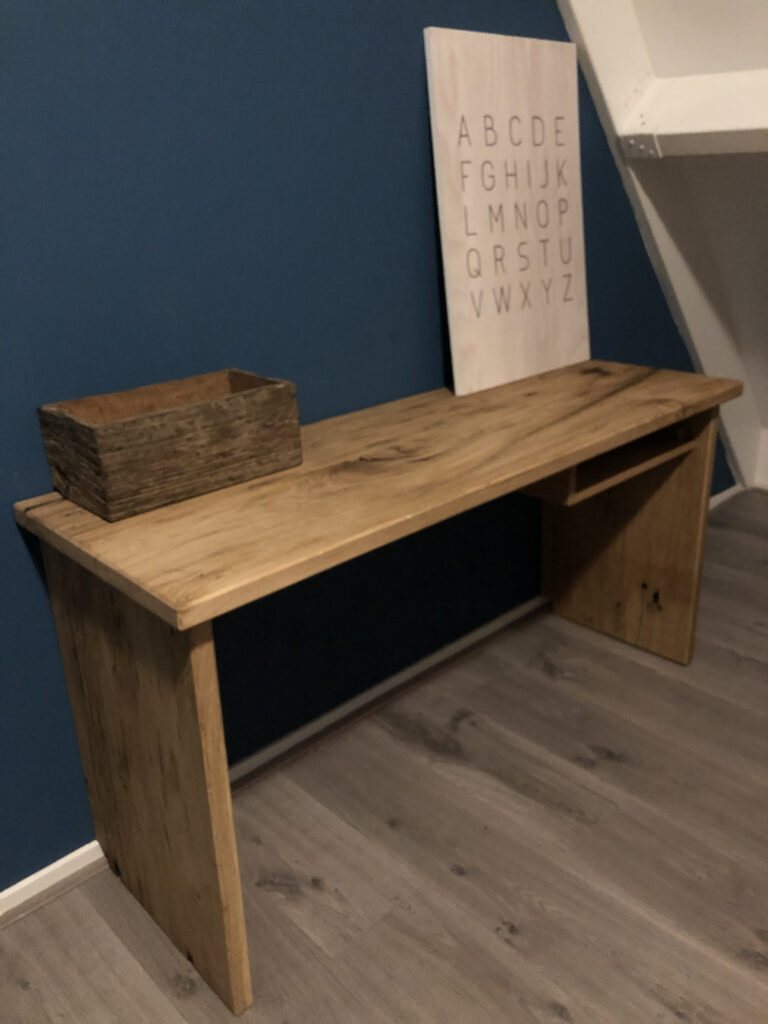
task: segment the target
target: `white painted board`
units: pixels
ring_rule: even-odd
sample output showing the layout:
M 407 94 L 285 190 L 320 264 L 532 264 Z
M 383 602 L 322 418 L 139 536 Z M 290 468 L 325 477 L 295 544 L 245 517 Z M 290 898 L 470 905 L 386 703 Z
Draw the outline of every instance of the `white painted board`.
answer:
M 576 49 L 574 44 L 428 27 L 425 38 L 433 149 L 455 392 L 460 395 L 489 388 L 589 358 L 578 119 Z

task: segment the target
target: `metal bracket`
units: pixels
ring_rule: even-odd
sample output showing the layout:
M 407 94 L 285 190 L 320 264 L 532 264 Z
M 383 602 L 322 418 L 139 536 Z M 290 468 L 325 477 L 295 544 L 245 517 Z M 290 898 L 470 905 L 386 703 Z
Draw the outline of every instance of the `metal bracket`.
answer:
M 653 159 L 661 157 L 661 152 L 654 134 L 632 134 L 619 136 L 619 142 L 623 155 L 628 159 Z

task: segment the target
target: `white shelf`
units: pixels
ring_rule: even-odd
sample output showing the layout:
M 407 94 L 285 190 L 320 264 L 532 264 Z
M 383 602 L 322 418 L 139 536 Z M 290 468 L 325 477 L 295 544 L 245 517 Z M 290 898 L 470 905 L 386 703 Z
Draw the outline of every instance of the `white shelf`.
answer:
M 628 158 L 654 158 L 685 155 L 768 152 L 768 69 L 751 70 L 650 79 L 622 125 L 619 137 L 623 152 Z

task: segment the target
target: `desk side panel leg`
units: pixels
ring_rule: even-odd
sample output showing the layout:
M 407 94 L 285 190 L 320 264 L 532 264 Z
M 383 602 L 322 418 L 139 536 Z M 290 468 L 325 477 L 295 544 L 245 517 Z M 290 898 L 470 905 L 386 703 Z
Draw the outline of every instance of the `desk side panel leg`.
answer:
M 716 439 L 717 409 L 713 409 L 698 435 L 693 451 L 571 507 L 543 504 L 543 590 L 552 599 L 554 613 L 685 665 L 693 656 L 700 581 L 701 562 Z
M 252 1002 L 249 964 L 211 622 L 185 632 L 177 631 L 43 542 L 44 561 L 96 833 L 112 869 L 230 1009 L 238 1014 Z

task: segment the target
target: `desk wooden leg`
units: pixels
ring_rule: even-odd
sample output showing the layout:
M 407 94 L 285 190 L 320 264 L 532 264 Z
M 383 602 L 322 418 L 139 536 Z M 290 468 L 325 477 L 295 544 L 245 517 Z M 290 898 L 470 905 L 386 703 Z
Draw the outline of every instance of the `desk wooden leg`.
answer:
M 238 1014 L 252 1002 L 245 929 L 211 622 L 180 633 L 44 543 L 43 550 L 50 592 L 97 837 L 114 871 L 231 1010 Z
M 701 561 L 716 438 L 717 408 L 699 432 L 696 447 L 688 454 L 642 474 L 571 507 L 543 504 L 543 587 L 557 614 L 686 665 L 692 658 L 697 613 Z

